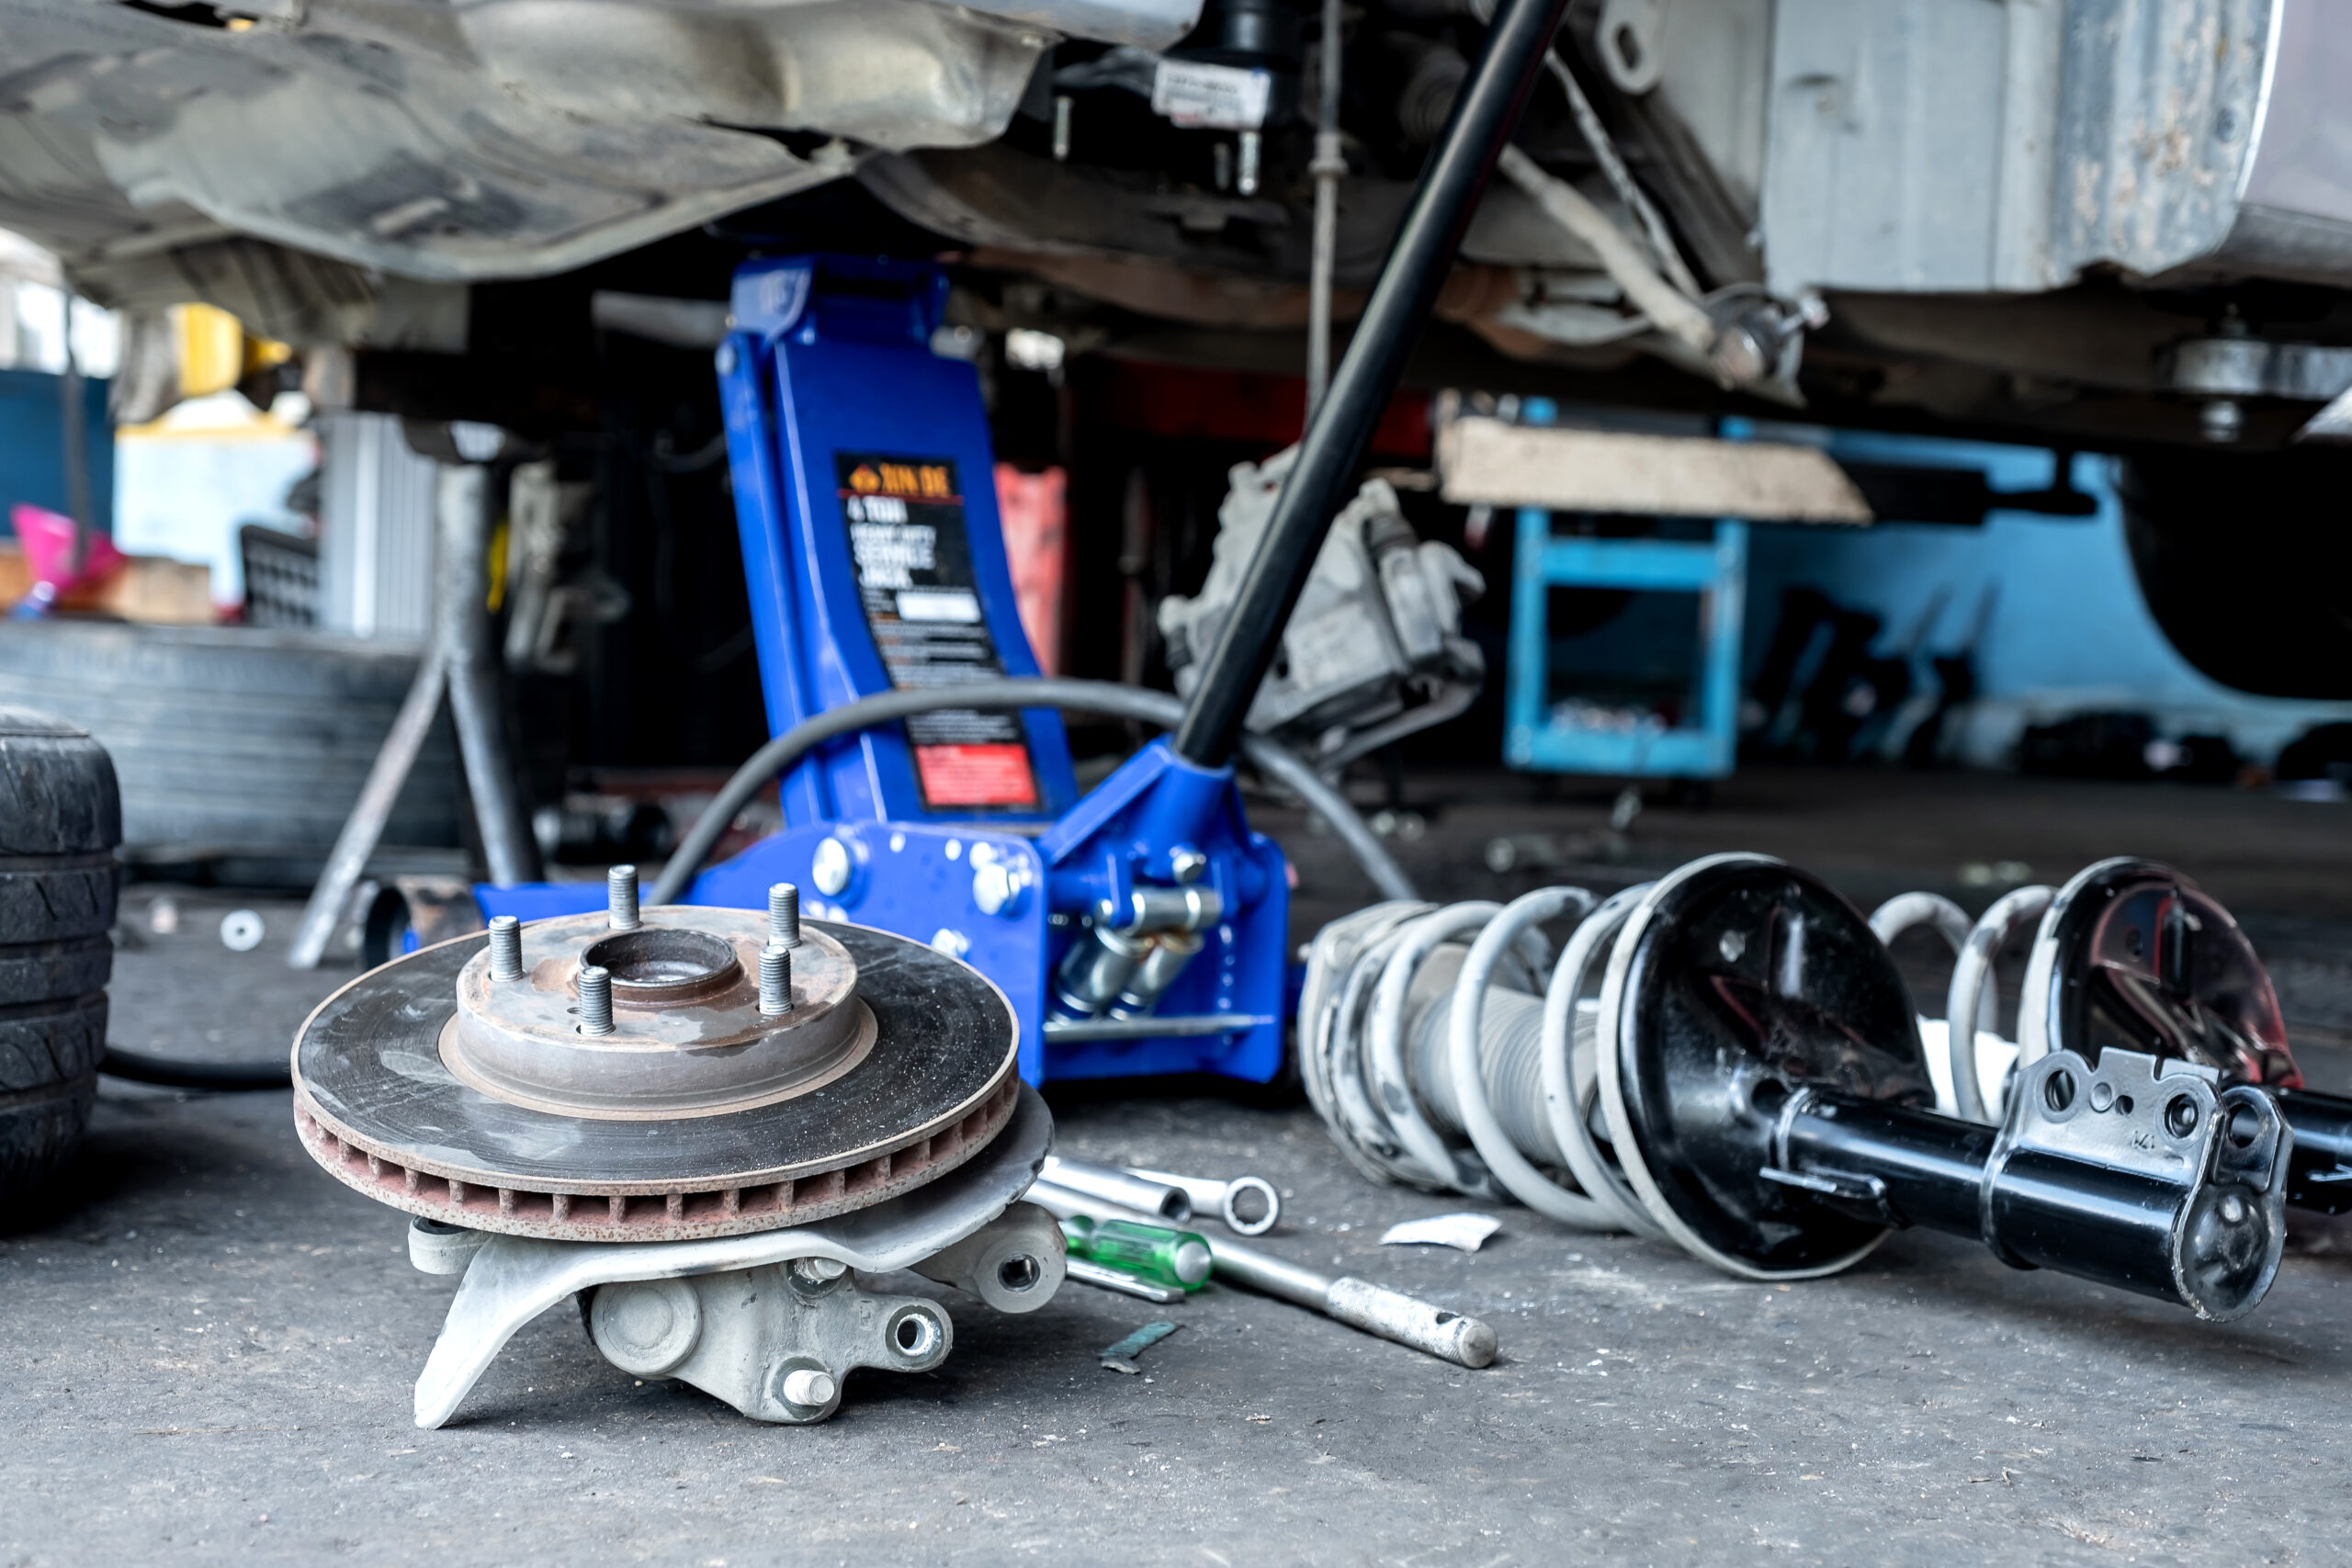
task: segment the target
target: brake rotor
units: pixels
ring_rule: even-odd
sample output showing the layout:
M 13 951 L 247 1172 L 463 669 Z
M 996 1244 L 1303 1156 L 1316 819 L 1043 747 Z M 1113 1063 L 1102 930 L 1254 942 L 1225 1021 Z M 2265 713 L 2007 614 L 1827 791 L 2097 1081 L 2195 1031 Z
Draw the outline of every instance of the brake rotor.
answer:
M 899 936 L 861 927 L 804 920 L 793 960 L 790 1010 L 763 1015 L 755 976 L 767 919 L 757 911 L 678 907 L 644 910 L 638 929 L 616 932 L 602 913 L 539 921 L 524 928 L 522 977 L 493 978 L 484 933 L 446 941 L 365 975 L 327 998 L 305 1023 L 293 1051 L 296 1121 L 306 1149 L 337 1179 L 396 1209 L 474 1229 L 566 1240 L 637 1242 L 707 1238 L 802 1224 L 903 1194 L 964 1164 L 1003 1128 L 1016 1105 L 1018 1023 L 1001 991 L 962 962 Z M 577 989 L 583 964 L 612 976 L 612 1032 L 582 1033 Z

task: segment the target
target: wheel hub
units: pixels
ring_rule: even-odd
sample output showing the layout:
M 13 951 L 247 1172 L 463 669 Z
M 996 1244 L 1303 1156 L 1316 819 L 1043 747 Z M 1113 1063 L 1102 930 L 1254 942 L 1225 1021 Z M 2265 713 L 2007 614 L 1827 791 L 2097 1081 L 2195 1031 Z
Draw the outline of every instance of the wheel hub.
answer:
M 809 1091 L 852 1069 L 873 1049 L 877 1032 L 873 1012 L 857 997 L 858 965 L 840 942 L 808 925 L 791 955 L 791 1008 L 775 1016 L 762 1013 L 756 976 L 766 934 L 764 918 L 750 911 L 679 908 L 649 911 L 639 929 L 613 932 L 601 914 L 539 921 L 521 931 L 521 977 L 496 979 L 487 949 L 469 959 L 456 979 L 456 1010 L 439 1034 L 439 1057 L 458 1079 L 492 1098 L 553 1113 L 632 1122 L 742 1111 Z M 616 1028 L 604 1035 L 582 1032 L 579 976 L 592 966 L 608 975 Z

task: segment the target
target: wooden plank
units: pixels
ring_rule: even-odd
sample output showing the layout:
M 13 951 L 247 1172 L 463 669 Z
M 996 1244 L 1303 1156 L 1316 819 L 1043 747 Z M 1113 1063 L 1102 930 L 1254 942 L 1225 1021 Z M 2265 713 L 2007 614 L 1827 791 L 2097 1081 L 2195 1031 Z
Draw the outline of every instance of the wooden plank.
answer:
M 1514 424 L 1481 416 L 1452 420 L 1440 430 L 1436 445 L 1442 495 L 1450 502 L 1555 510 L 1856 525 L 1874 522 L 1870 507 L 1854 483 L 1826 453 L 1803 446 Z

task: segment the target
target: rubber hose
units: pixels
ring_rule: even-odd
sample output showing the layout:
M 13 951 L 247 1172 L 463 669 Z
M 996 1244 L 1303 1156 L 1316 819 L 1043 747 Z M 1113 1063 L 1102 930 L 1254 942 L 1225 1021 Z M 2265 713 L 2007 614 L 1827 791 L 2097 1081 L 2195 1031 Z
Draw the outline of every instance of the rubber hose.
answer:
M 867 697 L 810 717 L 763 745 L 734 774 L 682 840 L 655 885 L 649 904 L 675 904 L 733 820 L 767 783 L 824 742 L 884 723 L 940 710 L 1001 711 L 1029 708 L 1082 711 L 1171 728 L 1182 718 L 1186 705 L 1172 694 L 1106 682 L 1052 677 L 1003 679 L 943 688 L 893 691 Z M 1385 899 L 1415 899 L 1413 886 L 1345 797 L 1289 750 L 1261 737 L 1244 735 L 1241 753 L 1261 773 L 1287 788 L 1329 822 Z
M 133 1053 L 108 1045 L 99 1067 L 107 1076 L 161 1087 L 219 1091 L 277 1089 L 290 1088 L 290 1066 L 285 1057 L 263 1060 L 214 1062 L 172 1059 Z

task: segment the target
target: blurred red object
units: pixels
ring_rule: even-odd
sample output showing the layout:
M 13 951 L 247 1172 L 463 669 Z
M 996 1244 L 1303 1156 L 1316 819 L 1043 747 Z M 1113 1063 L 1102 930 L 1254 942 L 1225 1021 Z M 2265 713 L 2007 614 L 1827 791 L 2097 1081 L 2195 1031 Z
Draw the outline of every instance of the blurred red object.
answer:
M 1058 674 L 1068 539 L 1067 509 L 1067 473 L 1057 467 L 1031 474 L 1000 462 L 994 471 L 1003 536 L 1021 622 L 1043 673 Z

